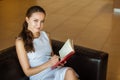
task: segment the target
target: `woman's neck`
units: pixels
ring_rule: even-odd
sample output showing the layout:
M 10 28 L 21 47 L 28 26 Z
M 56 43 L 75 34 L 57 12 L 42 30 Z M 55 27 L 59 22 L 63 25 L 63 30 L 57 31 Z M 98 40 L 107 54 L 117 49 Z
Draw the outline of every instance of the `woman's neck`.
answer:
M 36 32 L 38 33 L 33 33 L 34 38 L 38 38 L 40 36 L 40 32 Z

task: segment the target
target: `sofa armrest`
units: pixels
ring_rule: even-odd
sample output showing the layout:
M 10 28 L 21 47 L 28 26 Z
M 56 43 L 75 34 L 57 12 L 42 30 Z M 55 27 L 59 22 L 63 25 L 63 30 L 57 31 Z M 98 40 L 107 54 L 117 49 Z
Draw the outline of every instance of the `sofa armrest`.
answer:
M 80 78 L 80 80 L 106 80 L 107 67 L 108 59 L 108 53 L 105 52 L 92 49 L 83 47 L 81 46 L 76 45 L 74 46 L 75 50 L 76 53 L 69 59 L 65 65 L 65 66 L 69 66 L 73 68 L 76 71 Z M 62 46 L 63 46 L 64 42 L 56 41 L 57 40 L 52 40 L 52 45 L 54 53 L 58 54 L 58 52 Z

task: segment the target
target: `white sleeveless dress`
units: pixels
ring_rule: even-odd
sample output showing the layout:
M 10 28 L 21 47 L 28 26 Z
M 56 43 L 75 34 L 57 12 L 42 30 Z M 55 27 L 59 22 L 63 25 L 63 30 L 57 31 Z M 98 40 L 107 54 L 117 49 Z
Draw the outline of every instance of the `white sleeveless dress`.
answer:
M 29 61 L 31 67 L 35 67 L 40 65 L 46 62 L 50 59 L 51 55 L 50 57 L 52 51 L 49 41 L 49 39 L 47 35 L 44 31 L 41 31 L 40 33 L 40 37 L 33 40 L 34 48 L 35 48 L 35 52 L 31 52 L 27 53 L 27 54 Z M 39 73 L 29 77 L 30 79 L 31 80 L 64 80 L 65 75 L 66 71 L 68 68 L 69 67 L 60 67 L 58 68 L 53 69 L 49 68 L 48 68 L 44 70 Z

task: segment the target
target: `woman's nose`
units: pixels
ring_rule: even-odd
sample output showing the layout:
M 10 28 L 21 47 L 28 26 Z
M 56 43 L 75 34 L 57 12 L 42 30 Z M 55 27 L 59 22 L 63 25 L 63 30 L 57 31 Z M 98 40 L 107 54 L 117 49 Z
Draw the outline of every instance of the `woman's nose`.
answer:
M 39 29 L 41 27 L 41 23 L 38 23 L 37 26 Z

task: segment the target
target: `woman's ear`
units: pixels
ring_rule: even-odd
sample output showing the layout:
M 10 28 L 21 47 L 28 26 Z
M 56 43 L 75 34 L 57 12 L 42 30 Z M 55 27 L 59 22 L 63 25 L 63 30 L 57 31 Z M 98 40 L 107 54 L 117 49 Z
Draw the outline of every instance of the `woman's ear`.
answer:
M 25 19 L 28 24 L 29 20 L 27 16 Z

